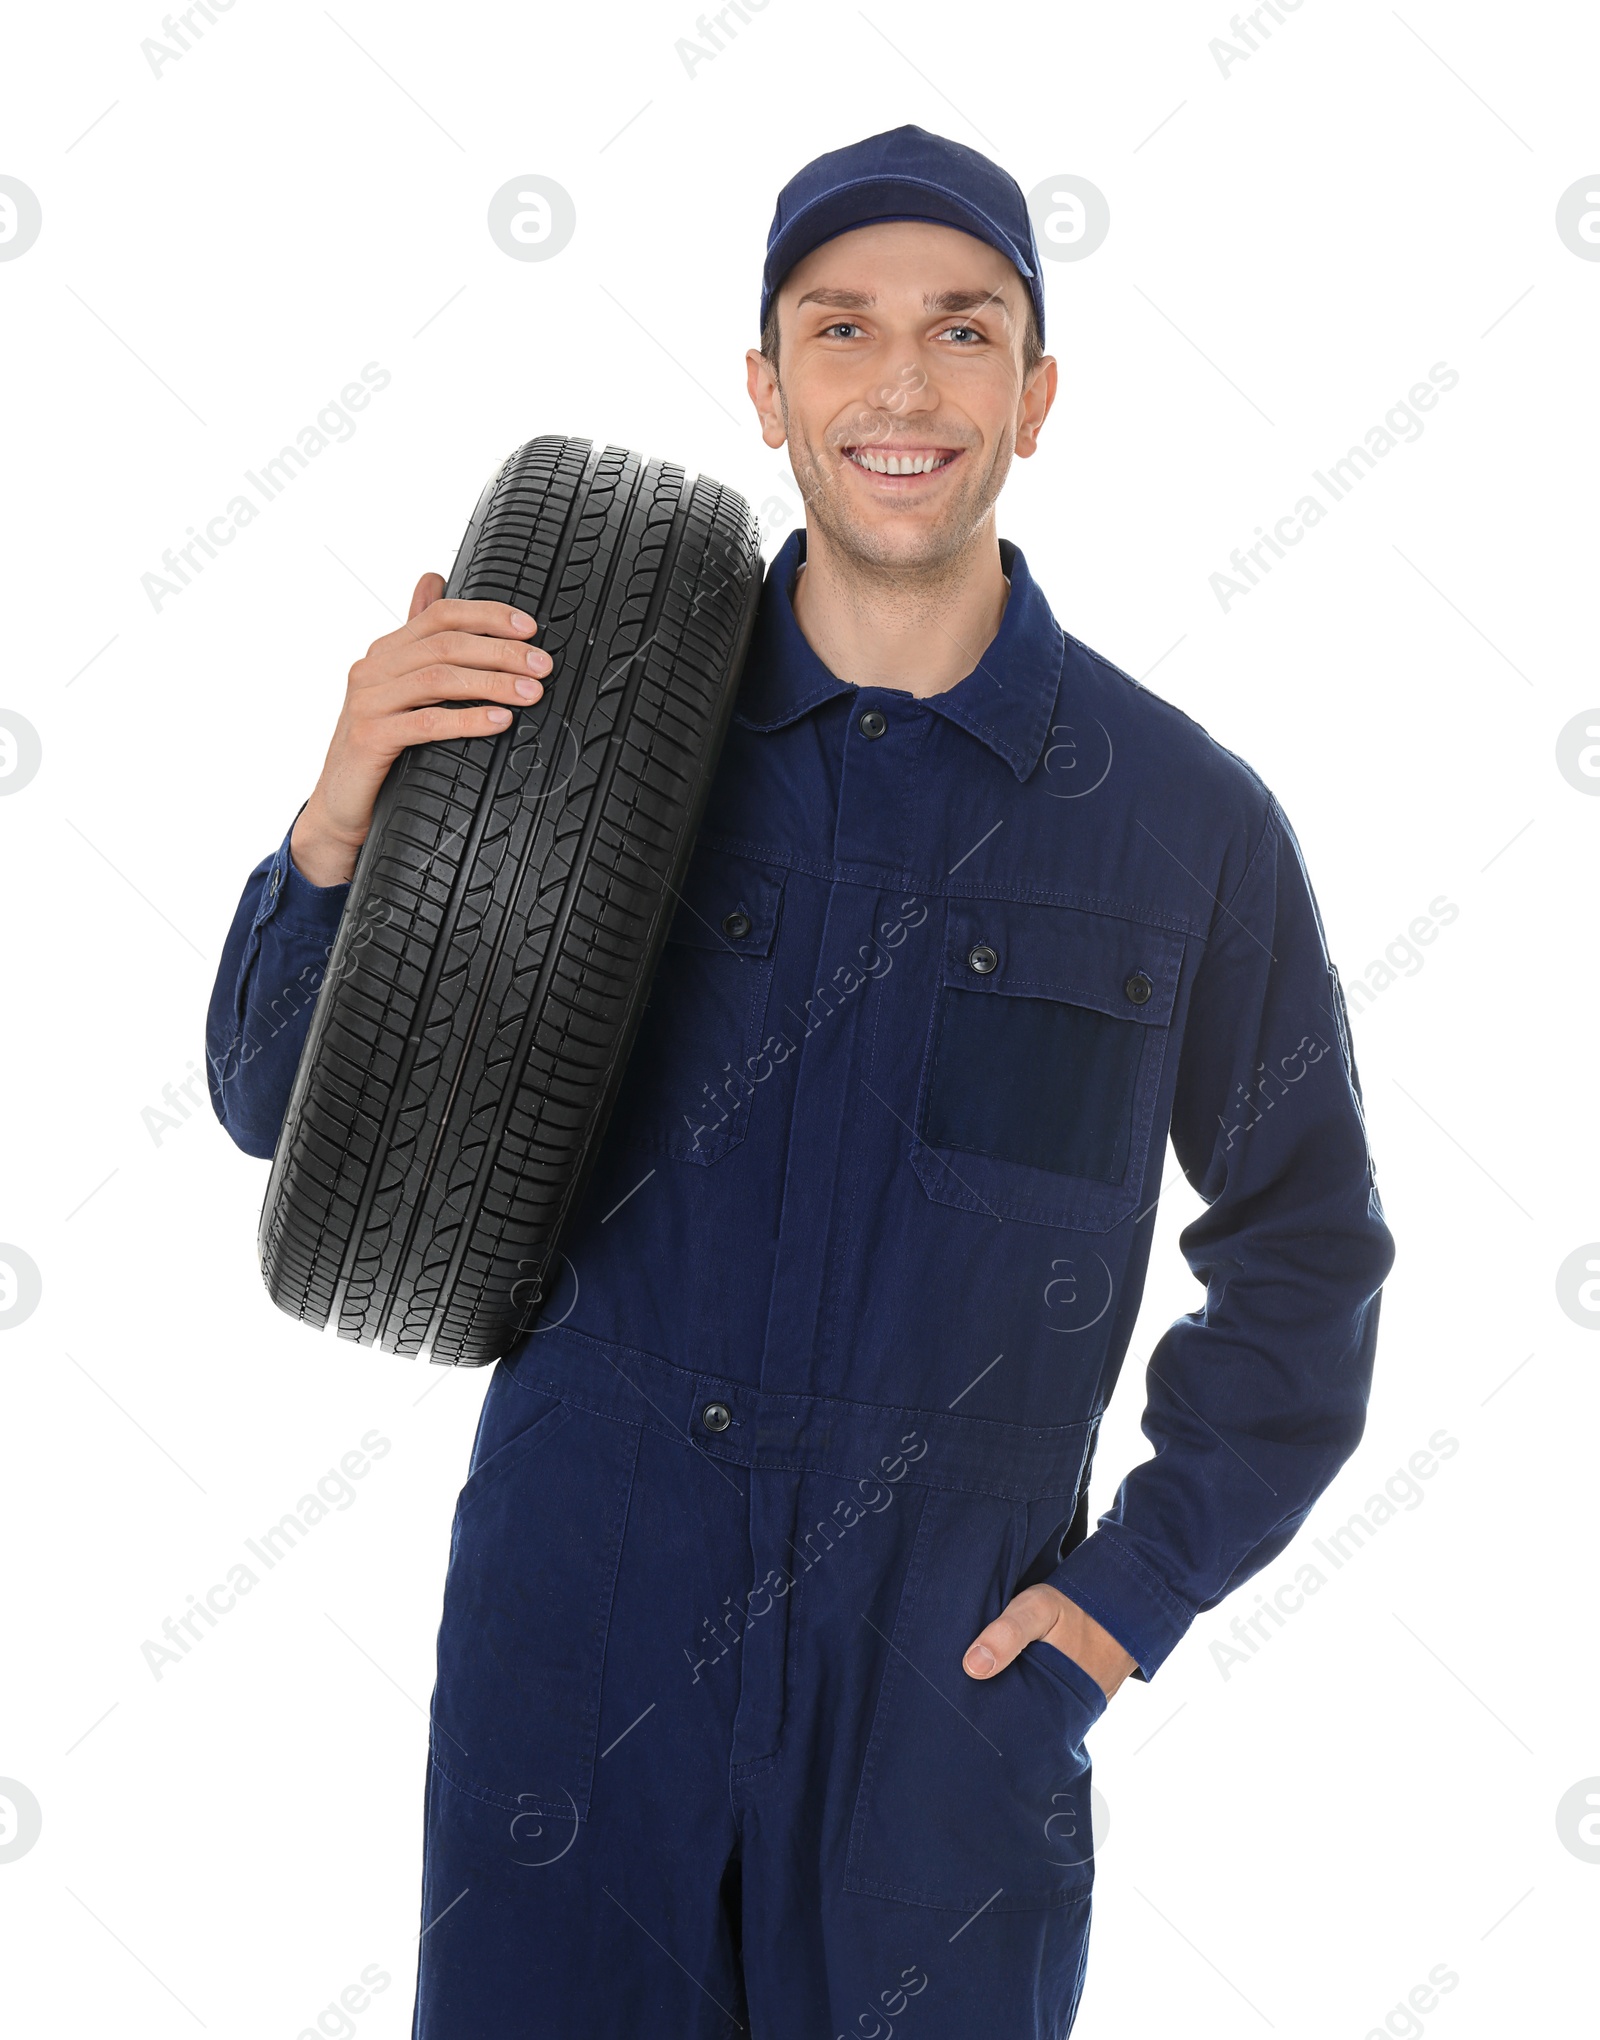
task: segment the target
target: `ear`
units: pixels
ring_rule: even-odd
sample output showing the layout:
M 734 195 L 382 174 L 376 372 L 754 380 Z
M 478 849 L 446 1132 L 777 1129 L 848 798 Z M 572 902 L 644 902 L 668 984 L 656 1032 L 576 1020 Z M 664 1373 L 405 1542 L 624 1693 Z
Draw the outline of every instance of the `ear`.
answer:
M 787 436 L 778 391 L 778 382 L 770 364 L 758 348 L 747 349 L 747 390 L 760 422 L 763 441 L 769 448 L 777 449 L 785 445 Z
M 1020 399 L 1015 451 L 1018 458 L 1029 458 L 1037 449 L 1039 433 L 1054 401 L 1058 383 L 1058 368 L 1054 357 L 1045 354 L 1035 367 Z

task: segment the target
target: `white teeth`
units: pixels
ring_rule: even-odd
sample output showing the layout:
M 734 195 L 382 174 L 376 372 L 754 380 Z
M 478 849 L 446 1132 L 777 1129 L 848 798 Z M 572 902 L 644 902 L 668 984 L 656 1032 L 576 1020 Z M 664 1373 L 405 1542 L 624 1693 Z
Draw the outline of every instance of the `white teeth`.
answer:
M 909 475 L 930 472 L 947 463 L 952 456 L 933 454 L 922 456 L 888 456 L 856 449 L 849 456 L 856 464 L 871 472 L 894 475 Z

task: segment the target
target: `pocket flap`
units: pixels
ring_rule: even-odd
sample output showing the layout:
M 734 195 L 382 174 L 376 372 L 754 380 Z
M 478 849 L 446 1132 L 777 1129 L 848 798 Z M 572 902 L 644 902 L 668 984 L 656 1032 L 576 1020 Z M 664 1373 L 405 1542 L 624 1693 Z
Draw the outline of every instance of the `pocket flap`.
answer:
M 667 941 L 743 956 L 767 956 L 773 951 L 783 887 L 783 871 L 735 854 L 699 845 L 691 859 L 668 931 Z
M 1146 1025 L 1170 1023 L 1184 955 L 1184 935 L 1141 922 L 1076 908 L 1006 901 L 954 899 L 948 903 L 943 982 L 969 990 L 1057 999 Z

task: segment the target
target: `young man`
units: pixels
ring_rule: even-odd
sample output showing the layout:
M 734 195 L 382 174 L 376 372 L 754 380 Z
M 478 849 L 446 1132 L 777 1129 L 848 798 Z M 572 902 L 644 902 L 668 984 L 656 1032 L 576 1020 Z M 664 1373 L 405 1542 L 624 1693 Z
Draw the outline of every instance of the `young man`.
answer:
M 817 159 L 779 195 L 747 379 L 766 444 L 787 447 L 808 515 L 773 560 L 731 730 L 638 1045 L 542 1324 L 494 1371 L 454 1532 L 435 1689 L 416 2032 L 429 2040 L 508 2034 L 817 2037 L 841 2031 L 1063 2036 L 1081 1993 L 1092 1875 L 1086 1735 L 1125 1676 L 1151 1677 L 1197 1616 L 1278 1554 L 1361 1435 L 1390 1240 L 1374 1184 L 1343 1000 L 1295 836 L 1271 793 L 1242 761 L 1062 629 L 994 509 L 1013 457 L 1032 457 L 1056 391 L 1034 240 L 1018 186 L 985 157 L 909 126 Z M 282 847 L 250 876 L 226 950 L 209 1021 L 213 1101 L 247 1152 L 272 1152 L 310 1007 L 285 1024 L 273 998 L 317 978 L 386 766 L 405 744 L 497 728 L 540 693 L 528 620 L 497 604 L 449 602 L 424 575 L 407 623 L 358 661 L 323 774 Z M 1206 1209 L 1181 1238 L 1207 1299 L 1155 1345 L 1144 1425 L 1155 1449 L 1089 1529 L 1088 1466 L 1138 1309 L 1167 1136 Z

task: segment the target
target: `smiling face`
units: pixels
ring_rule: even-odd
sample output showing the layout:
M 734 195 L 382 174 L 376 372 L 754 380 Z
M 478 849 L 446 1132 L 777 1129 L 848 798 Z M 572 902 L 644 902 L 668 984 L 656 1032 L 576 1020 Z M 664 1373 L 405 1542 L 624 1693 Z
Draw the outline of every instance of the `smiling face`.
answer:
M 937 578 L 989 521 L 1013 457 L 1031 456 L 1056 388 L 1056 363 L 1046 355 L 1024 372 L 1030 305 L 1021 275 L 995 248 L 958 230 L 924 221 L 891 221 L 855 229 L 812 250 L 785 278 L 777 295 L 778 362 L 752 349 L 748 357 L 749 388 L 769 447 L 786 444 L 811 524 L 846 557 L 866 567 Z

